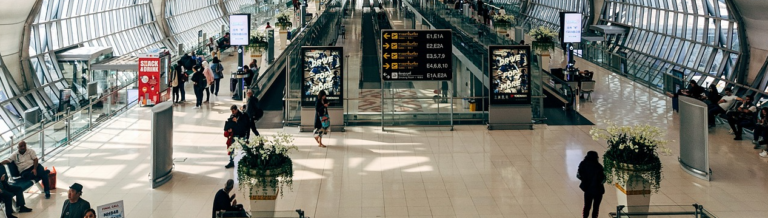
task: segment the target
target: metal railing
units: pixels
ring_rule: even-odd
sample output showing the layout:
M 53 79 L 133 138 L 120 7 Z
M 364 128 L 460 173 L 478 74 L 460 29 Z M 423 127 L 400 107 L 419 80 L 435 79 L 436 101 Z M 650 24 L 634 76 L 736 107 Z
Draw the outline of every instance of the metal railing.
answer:
M 666 217 L 673 216 L 682 216 L 698 218 L 716 218 L 716 216 L 710 212 L 704 209 L 703 205 L 696 204 L 687 206 L 665 205 L 630 206 L 618 205 L 615 212 L 608 213 L 611 218 L 638 217 L 649 217 L 662 216 Z

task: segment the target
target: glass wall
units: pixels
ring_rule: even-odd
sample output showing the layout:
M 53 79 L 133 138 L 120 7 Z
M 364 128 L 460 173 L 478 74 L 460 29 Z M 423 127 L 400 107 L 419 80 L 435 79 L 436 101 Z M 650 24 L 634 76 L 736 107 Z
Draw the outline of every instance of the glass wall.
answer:
M 185 51 L 191 51 L 191 49 L 204 42 L 199 35 L 201 31 L 209 37 L 219 38 L 222 34 L 222 26 L 227 26 L 222 9 L 220 8 L 217 0 L 167 0 L 165 14 L 172 36 L 176 44 L 183 44 Z
M 630 28 L 625 35 L 611 36 L 602 48 L 633 61 L 625 66 L 623 73 L 645 82 L 653 88 L 664 89 L 664 74 L 672 74 L 672 72 L 683 72 L 685 79 L 695 79 L 702 85 L 717 84 L 721 90 L 726 84 L 723 80 L 734 81 L 737 62 L 741 56 L 738 23 L 731 15 L 724 0 L 678 0 L 656 1 L 626 0 L 606 0 L 599 23 L 610 25 L 618 24 Z
M 528 28 L 534 28 L 540 26 L 544 26 L 554 30 L 560 30 L 559 19 L 559 12 L 564 11 L 581 13 L 583 16 L 582 20 L 583 26 L 587 26 L 591 12 L 590 0 L 569 0 L 565 1 L 561 0 L 530 0 L 528 8 L 524 16 L 524 26 Z

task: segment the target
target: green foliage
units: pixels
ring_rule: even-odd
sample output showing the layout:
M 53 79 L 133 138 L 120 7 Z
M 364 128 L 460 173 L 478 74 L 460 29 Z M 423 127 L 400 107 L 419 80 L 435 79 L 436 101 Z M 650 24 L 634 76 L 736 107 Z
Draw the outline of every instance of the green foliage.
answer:
M 232 146 L 230 146 L 230 152 L 242 151 L 244 154 L 243 158 L 238 162 L 238 178 L 241 191 L 244 187 L 252 194 L 267 194 L 271 192 L 277 192 L 282 196 L 285 185 L 292 190 L 292 179 L 293 175 L 292 162 L 288 154 L 294 150 L 298 150 L 298 148 L 292 144 L 293 140 L 292 136 L 283 132 L 279 132 L 277 136 L 273 136 L 271 140 L 266 137 L 256 136 L 250 143 L 241 138 L 236 139 Z
M 277 22 L 275 23 L 275 27 L 276 26 L 282 30 L 286 30 L 292 28 L 291 15 L 290 11 L 286 10 L 277 15 Z
M 260 51 L 264 50 L 267 46 L 268 45 L 266 33 L 264 32 L 254 31 L 252 35 L 250 36 L 249 41 L 249 45 L 245 46 L 246 50 Z
M 554 42 L 556 37 L 557 37 L 557 33 L 543 26 L 539 26 L 538 28 L 535 28 L 530 31 L 529 34 L 536 42 L 545 42 L 543 43 L 550 42 Z

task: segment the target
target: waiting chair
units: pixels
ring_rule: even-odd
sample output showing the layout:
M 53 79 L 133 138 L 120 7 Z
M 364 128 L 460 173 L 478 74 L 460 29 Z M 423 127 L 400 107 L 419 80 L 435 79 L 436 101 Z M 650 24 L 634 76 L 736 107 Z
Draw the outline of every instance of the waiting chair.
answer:
M 595 87 L 595 81 L 583 81 L 581 87 L 580 93 L 583 94 L 587 94 L 587 95 L 586 99 L 590 101 L 591 101 L 591 93 L 594 91 Z

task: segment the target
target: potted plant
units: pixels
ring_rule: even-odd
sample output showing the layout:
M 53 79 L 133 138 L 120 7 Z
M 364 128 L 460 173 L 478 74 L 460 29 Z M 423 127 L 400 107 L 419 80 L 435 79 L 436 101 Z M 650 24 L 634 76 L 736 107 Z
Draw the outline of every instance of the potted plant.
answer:
M 242 138 L 238 138 L 229 149 L 230 153 L 240 151 L 245 155 L 238 161 L 237 174 L 240 190 L 247 190 L 252 201 L 257 200 L 275 200 L 278 195 L 282 196 L 285 187 L 292 188 L 292 178 L 293 174 L 291 158 L 287 155 L 292 151 L 299 149 L 292 144 L 294 139 L 291 135 L 281 132 L 270 138 L 262 136 L 257 136 L 249 142 Z
M 245 46 L 245 50 L 252 52 L 251 57 L 254 58 L 259 58 L 262 56 L 261 53 L 268 45 L 266 34 L 264 32 L 254 31 L 254 33 L 250 36 L 249 41 L 249 45 Z
M 557 36 L 556 32 L 553 31 L 548 28 L 541 26 L 537 27 L 539 28 L 535 28 L 530 31 L 529 34 L 533 39 L 533 49 L 538 52 L 544 54 L 542 53 L 547 53 L 554 48 L 554 41 Z
M 280 48 L 284 50 L 287 46 L 288 34 L 288 30 L 293 27 L 292 26 L 291 17 L 292 16 L 290 12 L 286 10 L 277 15 L 277 21 L 275 24 L 280 30 L 279 29 L 280 43 Z
M 514 22 L 515 17 L 512 15 L 494 15 L 493 18 L 493 26 L 498 29 L 503 29 L 505 30 L 512 26 Z
M 608 183 L 614 185 L 617 189 L 618 204 L 628 206 L 631 212 L 639 212 L 646 211 L 650 201 L 651 194 L 659 191 L 661 181 L 662 165 L 658 154 L 670 155 L 671 151 L 666 147 L 665 132 L 656 127 L 648 125 L 618 126 L 608 121 L 608 127 L 604 129 L 594 128 L 589 132 L 594 140 L 607 140 L 608 148 L 603 156 L 604 172 Z

